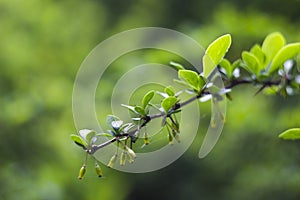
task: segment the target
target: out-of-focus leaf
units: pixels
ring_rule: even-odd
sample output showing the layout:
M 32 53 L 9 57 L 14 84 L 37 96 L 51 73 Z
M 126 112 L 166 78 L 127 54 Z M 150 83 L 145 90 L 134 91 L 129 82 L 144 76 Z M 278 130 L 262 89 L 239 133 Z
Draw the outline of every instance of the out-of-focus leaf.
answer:
M 300 128 L 293 128 L 289 129 L 280 134 L 278 137 L 283 139 L 290 140 L 300 139 Z

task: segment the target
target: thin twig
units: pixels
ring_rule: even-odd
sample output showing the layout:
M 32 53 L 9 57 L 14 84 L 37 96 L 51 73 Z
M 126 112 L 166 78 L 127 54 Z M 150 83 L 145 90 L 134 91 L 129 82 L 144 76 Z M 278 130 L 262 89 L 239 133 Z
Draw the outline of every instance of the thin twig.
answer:
M 140 125 L 136 128 L 126 133 L 124 133 L 120 136 L 117 136 L 110 140 L 98 145 L 93 145 L 88 151 L 87 149 L 87 153 L 92 154 L 93 154 L 98 150 L 114 142 L 119 140 L 119 138 L 130 137 L 134 136 L 136 133 L 138 131 L 143 127 L 147 125 L 151 120 L 163 117 L 167 117 L 165 116 L 169 114 L 168 113 L 162 112 L 159 113 L 151 115 L 147 115 L 144 119 L 145 121 Z M 257 82 L 257 80 L 247 79 L 243 79 L 245 80 L 233 80 L 226 86 L 225 87 L 226 89 L 230 89 L 239 85 L 246 84 L 251 84 L 262 85 L 262 86 L 261 90 L 268 86 L 278 85 L 281 81 L 279 80 L 273 81 Z M 205 95 L 207 95 L 211 93 L 207 92 L 205 88 L 197 95 L 192 97 L 184 102 L 175 104 L 173 108 L 168 112 L 172 113 L 196 100 Z

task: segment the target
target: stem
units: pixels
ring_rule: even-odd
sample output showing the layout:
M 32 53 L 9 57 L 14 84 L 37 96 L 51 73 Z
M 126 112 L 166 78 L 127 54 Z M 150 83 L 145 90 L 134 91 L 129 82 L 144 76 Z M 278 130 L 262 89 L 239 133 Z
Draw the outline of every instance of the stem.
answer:
M 167 113 L 163 112 L 151 115 L 147 115 L 144 122 L 136 128 L 130 131 L 105 142 L 99 145 L 93 145 L 88 151 L 87 149 L 87 153 L 92 154 L 93 154 L 98 150 L 116 141 L 119 141 L 120 136 L 121 137 L 128 137 L 132 136 L 143 127 L 147 125 L 151 120 L 163 117 L 166 117 Z M 240 80 L 233 80 L 226 86 L 225 87 L 226 89 L 230 89 L 239 85 L 246 84 L 251 84 L 262 85 L 263 88 L 269 86 L 277 85 L 280 84 L 281 80 L 270 81 L 258 82 L 257 80 L 247 79 L 242 79 Z M 189 104 L 203 96 L 211 93 L 207 92 L 206 88 L 204 88 L 200 93 L 181 103 L 175 104 L 173 108 L 170 110 L 170 114 L 171 113 Z
M 87 150 L 87 153 L 92 154 L 93 154 L 98 150 L 116 141 L 117 139 L 116 137 L 99 145 L 92 145 L 91 149 Z

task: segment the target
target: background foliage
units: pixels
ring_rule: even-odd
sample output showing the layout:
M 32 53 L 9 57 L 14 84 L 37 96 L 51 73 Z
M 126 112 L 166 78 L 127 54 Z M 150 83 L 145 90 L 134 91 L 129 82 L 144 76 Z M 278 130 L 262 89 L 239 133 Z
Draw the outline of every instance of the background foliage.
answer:
M 1 136 L 0 147 L 1 160 L 0 171 L 0 199 L 93 199 L 97 197 L 104 199 L 154 199 L 290 199 L 299 199 L 300 161 L 299 141 L 282 141 L 277 138 L 277 134 L 289 127 L 299 127 L 299 95 L 287 99 L 260 95 L 254 97 L 255 90 L 248 86 L 237 87 L 233 92 L 233 102 L 228 102 L 227 121 L 221 138 L 213 152 L 202 161 L 197 158 L 198 149 L 206 129 L 209 118 L 209 104 L 203 106 L 203 121 L 197 139 L 187 153 L 172 165 L 159 171 L 145 174 L 125 174 L 104 168 L 105 177 L 99 180 L 92 170 L 88 171 L 84 181 L 78 181 L 76 177 L 82 162 L 81 152 L 69 138 L 69 134 L 75 132 L 71 110 L 71 100 L 73 82 L 78 68 L 85 57 L 93 47 L 106 38 L 117 32 L 131 28 L 145 26 L 161 26 L 181 31 L 193 37 L 206 47 L 212 40 L 225 33 L 232 33 L 233 44 L 227 57 L 233 60 L 240 57 L 241 50 L 247 50 L 256 42 L 260 43 L 267 34 L 273 31 L 281 31 L 289 42 L 300 41 L 300 16 L 298 10 L 300 4 L 298 0 L 283 1 L 277 0 L 229 1 L 225 4 L 218 0 L 184 2 L 175 0 L 159 1 L 123 1 L 119 0 L 109 1 L 73 1 L 69 0 L 59 1 L 52 0 L 40 1 L 36 0 L 24 1 L 0 1 L 0 132 Z M 105 90 L 97 92 L 97 106 L 102 109 L 98 120 L 105 120 L 106 115 L 110 113 L 108 102 L 113 84 L 124 70 L 124 62 L 128 68 L 139 63 L 154 61 L 165 64 L 173 57 L 152 50 L 139 54 L 133 54 L 116 61 L 104 80 Z

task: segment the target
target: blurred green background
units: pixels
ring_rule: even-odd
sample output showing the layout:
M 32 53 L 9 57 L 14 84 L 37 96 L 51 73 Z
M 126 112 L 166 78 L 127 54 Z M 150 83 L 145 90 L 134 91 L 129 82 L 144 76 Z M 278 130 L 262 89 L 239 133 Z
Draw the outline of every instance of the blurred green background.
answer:
M 116 0 L 109 1 L 99 0 L 76 1 L 66 0 L 25 1 L 15 0 L 0 0 L 0 152 L 1 156 L 0 169 L 0 199 L 8 200 L 19 199 L 29 200 L 36 199 L 108 199 L 252 199 L 300 199 L 300 141 L 282 141 L 277 138 L 278 133 L 289 127 L 299 126 L 300 115 L 297 109 L 300 105 L 299 96 L 286 99 L 261 95 L 254 96 L 255 91 L 254 87 L 242 86 L 233 91 L 233 101 L 227 104 L 227 122 L 217 146 L 205 159 L 199 160 L 197 155 L 209 118 L 209 105 L 205 104 L 202 108 L 207 114 L 203 115 L 204 121 L 200 126 L 199 136 L 192 146 L 181 158 L 171 165 L 158 171 L 144 174 L 127 174 L 103 167 L 105 178 L 99 179 L 95 176 L 93 169 L 89 169 L 83 181 L 77 180 L 77 173 L 83 162 L 84 154 L 69 138 L 69 134 L 76 132 L 72 115 L 72 89 L 77 70 L 88 53 L 100 42 L 114 34 L 131 28 L 147 26 L 158 26 L 178 30 L 194 38 L 206 47 L 215 38 L 225 33 L 232 33 L 233 45 L 227 57 L 232 60 L 240 56 L 241 50 L 248 49 L 256 42 L 260 43 L 267 34 L 273 31 L 281 31 L 289 42 L 300 41 L 300 0 L 283 1 L 279 0 L 252 1 L 230 0 L 225 2 L 220 0 L 201 1 L 195 0 L 188 1 L 170 0 L 163 1 L 155 0 L 128 1 Z M 109 105 L 109 96 L 118 73 L 123 72 L 115 69 L 115 73 L 109 73 L 105 78 L 107 87 L 97 95 L 97 104 Z M 153 60 L 166 65 L 166 59 L 159 52 L 151 51 L 141 57 L 130 57 L 126 66 L 137 63 L 134 59 L 139 59 L 146 63 Z M 109 112 L 109 108 L 100 113 L 98 117 L 103 120 Z

